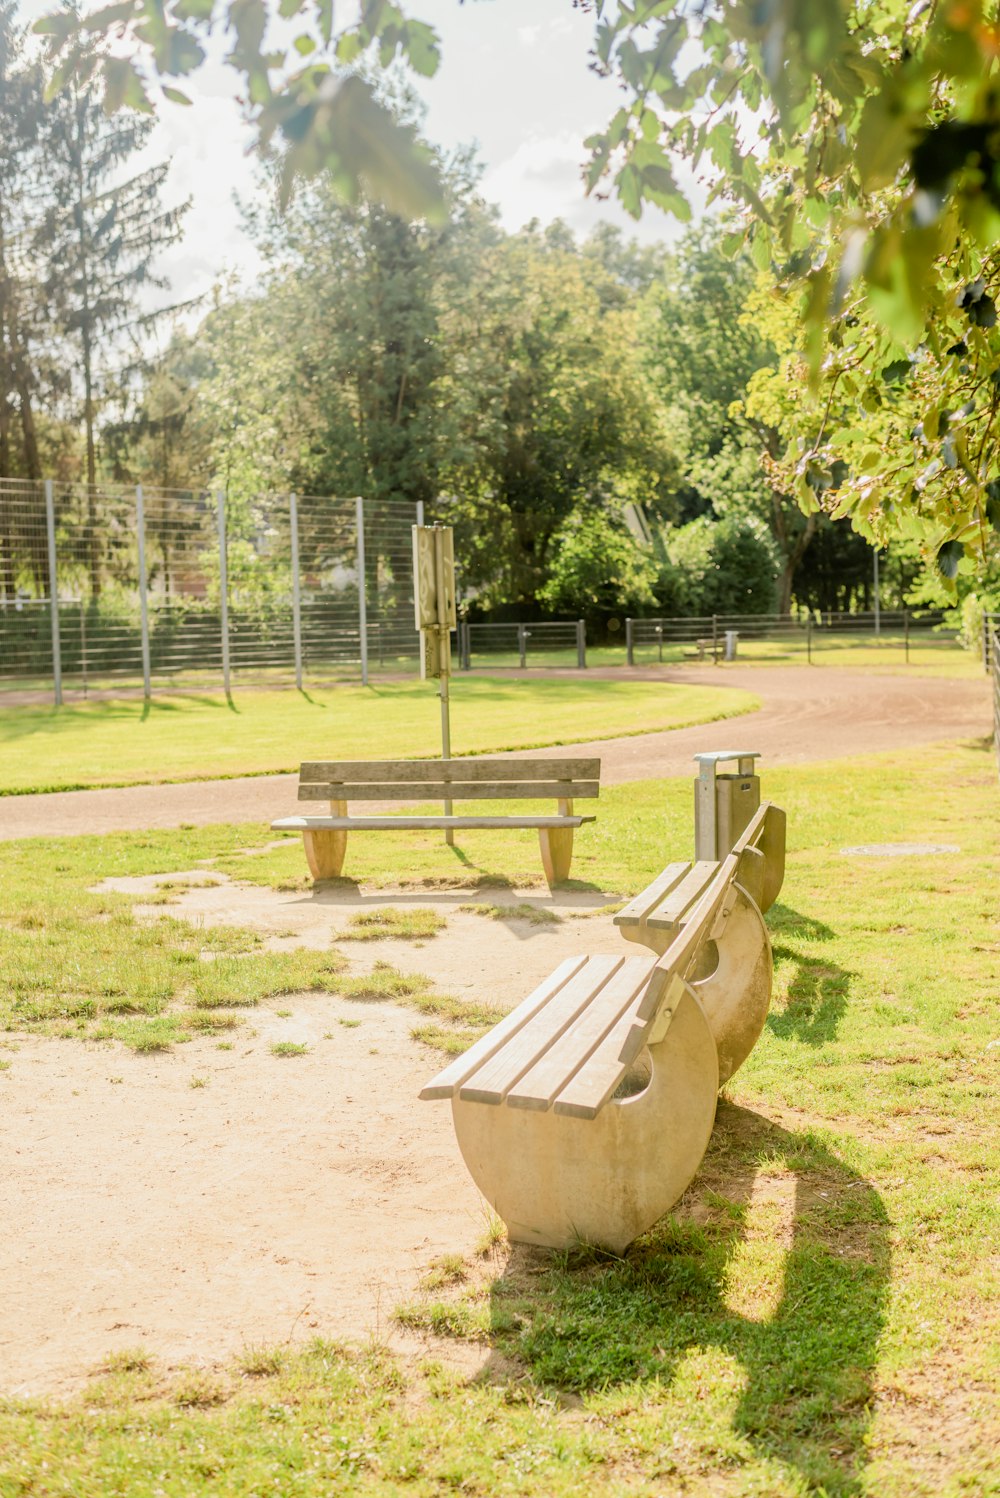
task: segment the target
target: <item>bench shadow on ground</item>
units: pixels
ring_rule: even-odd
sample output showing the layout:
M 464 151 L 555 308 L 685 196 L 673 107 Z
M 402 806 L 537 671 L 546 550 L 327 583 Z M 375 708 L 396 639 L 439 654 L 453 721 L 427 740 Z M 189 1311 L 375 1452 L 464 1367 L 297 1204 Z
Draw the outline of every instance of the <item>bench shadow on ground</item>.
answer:
M 585 1253 L 553 1256 L 518 1244 L 491 1292 L 497 1346 L 480 1377 L 507 1384 L 525 1375 L 560 1394 L 565 1402 L 620 1387 L 663 1422 L 650 1456 L 641 1458 L 646 1478 L 683 1478 L 683 1452 L 702 1474 L 707 1463 L 763 1459 L 800 1475 L 803 1489 L 848 1497 L 861 1491 L 878 1343 L 884 1321 L 890 1276 L 889 1222 L 878 1192 L 808 1132 L 791 1132 L 750 1110 L 720 1101 L 715 1131 L 697 1178 L 676 1209 L 617 1261 Z M 731 1360 L 729 1429 L 713 1436 L 699 1419 L 691 1430 L 680 1414 L 691 1395 L 692 1361 L 722 1353 Z M 755 1245 L 777 1264 L 770 1278 L 754 1270 Z M 699 1376 L 714 1384 L 713 1363 Z
M 831 928 L 779 902 L 774 905 L 768 914 L 774 964 L 787 997 L 782 1008 L 772 1007 L 766 1022 L 768 1029 L 779 1038 L 819 1046 L 834 1039 L 847 1006 L 851 985 L 856 975 L 810 950 L 803 950 L 799 943 L 808 943 L 810 947 L 833 938 L 835 934 Z

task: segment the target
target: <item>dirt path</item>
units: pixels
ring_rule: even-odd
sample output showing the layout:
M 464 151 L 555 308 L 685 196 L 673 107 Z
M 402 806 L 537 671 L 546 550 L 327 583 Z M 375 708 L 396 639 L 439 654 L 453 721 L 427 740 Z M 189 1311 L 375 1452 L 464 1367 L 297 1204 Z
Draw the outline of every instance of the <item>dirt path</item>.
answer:
M 744 689 L 754 692 L 764 703 L 757 713 L 691 728 L 572 745 L 574 753 L 601 755 L 604 784 L 693 773 L 692 756 L 697 752 L 737 746 L 761 751 L 764 766 L 802 763 L 911 747 L 947 738 L 983 737 L 992 730 L 987 678 L 970 680 L 909 677 L 843 670 L 731 668 L 664 673 L 660 679 Z M 69 835 L 220 822 L 261 821 L 299 812 L 294 774 L 0 798 L 0 840 L 40 835 Z

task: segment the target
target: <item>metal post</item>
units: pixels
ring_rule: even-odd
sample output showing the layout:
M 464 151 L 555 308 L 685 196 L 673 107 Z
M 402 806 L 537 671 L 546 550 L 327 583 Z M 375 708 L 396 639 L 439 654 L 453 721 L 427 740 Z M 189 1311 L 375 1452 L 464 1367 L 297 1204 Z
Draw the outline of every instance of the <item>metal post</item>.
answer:
M 297 495 L 293 492 L 289 497 L 292 586 L 293 636 L 294 663 L 296 687 L 301 692 L 303 684 L 301 622 L 301 591 Z
M 986 673 L 989 674 L 991 670 L 990 636 L 991 632 L 991 613 L 984 611 L 983 618 L 982 647 L 984 668 Z
M 416 501 L 416 523 L 421 526 L 425 525 L 424 512 L 424 501 Z
M 587 664 L 586 659 L 586 650 L 585 621 L 581 619 L 577 621 L 576 628 L 576 637 L 578 664 L 578 668 L 585 669 Z
M 633 618 L 627 617 L 625 622 L 626 628 L 626 658 L 628 666 L 634 666 L 633 627 Z
M 449 675 L 446 669 L 440 677 L 439 690 L 441 713 L 442 759 L 447 760 L 451 759 L 450 736 Z M 449 630 L 442 629 L 440 635 L 440 648 L 442 653 L 450 649 Z M 454 831 L 448 827 L 445 831 L 445 841 L 448 846 L 454 846 Z M 445 816 L 451 816 L 453 812 L 453 802 L 449 799 L 445 799 L 443 804 Z
M 368 684 L 368 655 L 366 589 L 366 572 L 364 526 L 364 499 L 359 496 L 356 500 L 358 596 L 361 678 L 363 686 Z
M 59 629 L 58 596 L 53 485 L 51 480 L 46 480 L 44 486 L 48 551 L 49 589 L 50 603 L 54 702 L 58 707 L 63 704 L 60 636 Z
M 86 699 L 88 690 L 87 672 L 86 614 L 84 601 L 81 597 L 80 606 L 81 666 L 82 685 L 84 698 Z
M 519 658 L 519 664 L 522 669 L 526 667 L 526 630 L 524 624 L 517 624 L 517 631 Z
M 662 664 L 663 656 L 663 629 L 661 624 L 654 627 L 654 632 L 657 638 L 658 648 L 658 662 Z
M 224 692 L 228 698 L 231 688 L 228 601 L 227 544 L 226 528 L 225 496 L 223 491 L 217 491 L 217 520 L 219 555 L 220 632 Z
M 718 616 L 713 613 L 712 620 L 712 642 L 713 664 L 718 664 Z
M 873 550 L 874 602 L 874 628 L 876 637 L 880 637 L 880 610 L 879 587 L 879 550 L 877 546 Z
M 909 644 L 910 622 L 909 609 L 904 610 L 904 631 L 905 661 L 907 665 L 909 662 Z
M 150 644 L 149 637 L 148 604 L 148 578 L 145 545 L 144 497 L 141 484 L 136 484 L 136 514 L 138 553 L 138 575 L 141 639 L 141 653 L 144 699 L 149 701 L 151 694 Z
M 811 665 L 812 653 L 811 645 L 812 643 L 812 617 L 810 612 L 806 622 L 807 663 Z

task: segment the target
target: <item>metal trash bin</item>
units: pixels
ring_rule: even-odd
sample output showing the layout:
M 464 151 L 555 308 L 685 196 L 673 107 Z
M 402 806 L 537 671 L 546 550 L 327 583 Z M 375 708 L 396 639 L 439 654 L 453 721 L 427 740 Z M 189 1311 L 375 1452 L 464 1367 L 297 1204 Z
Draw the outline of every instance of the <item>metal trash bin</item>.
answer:
M 724 661 L 731 661 L 737 659 L 737 653 L 738 631 L 724 631 Z
M 718 751 L 694 756 L 699 768 L 699 775 L 695 782 L 695 860 L 719 861 L 725 858 L 760 807 L 760 782 L 755 770 L 755 762 L 760 756 L 758 751 Z M 736 773 L 717 774 L 719 765 L 728 761 L 736 761 Z

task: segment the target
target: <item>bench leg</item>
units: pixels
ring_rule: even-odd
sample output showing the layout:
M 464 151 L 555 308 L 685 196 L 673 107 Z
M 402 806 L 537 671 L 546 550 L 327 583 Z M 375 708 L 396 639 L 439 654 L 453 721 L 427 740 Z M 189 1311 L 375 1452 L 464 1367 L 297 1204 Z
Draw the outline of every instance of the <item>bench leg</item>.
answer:
M 302 833 L 306 857 L 314 881 L 329 880 L 339 876 L 343 865 L 346 849 L 347 832 L 334 830 L 319 830 Z
M 539 828 L 539 838 L 542 862 L 549 888 L 568 879 L 572 856 L 574 828 Z
M 647 1088 L 633 1097 L 609 1100 L 593 1119 L 482 1103 L 453 1097 L 453 1118 L 462 1155 L 480 1191 L 505 1222 L 512 1240 L 561 1249 L 585 1242 L 619 1253 L 670 1209 L 692 1180 L 702 1160 L 714 1122 L 718 1085 L 716 1045 L 700 1004 L 688 987 L 679 1002 L 664 1039 L 649 1047 L 651 1075 Z
M 321 829 L 303 832 L 303 841 L 308 865 L 314 881 L 327 880 L 339 877 L 343 866 L 346 851 L 347 831 L 342 830 Z M 345 816 L 347 812 L 346 802 L 330 800 L 331 816 Z

